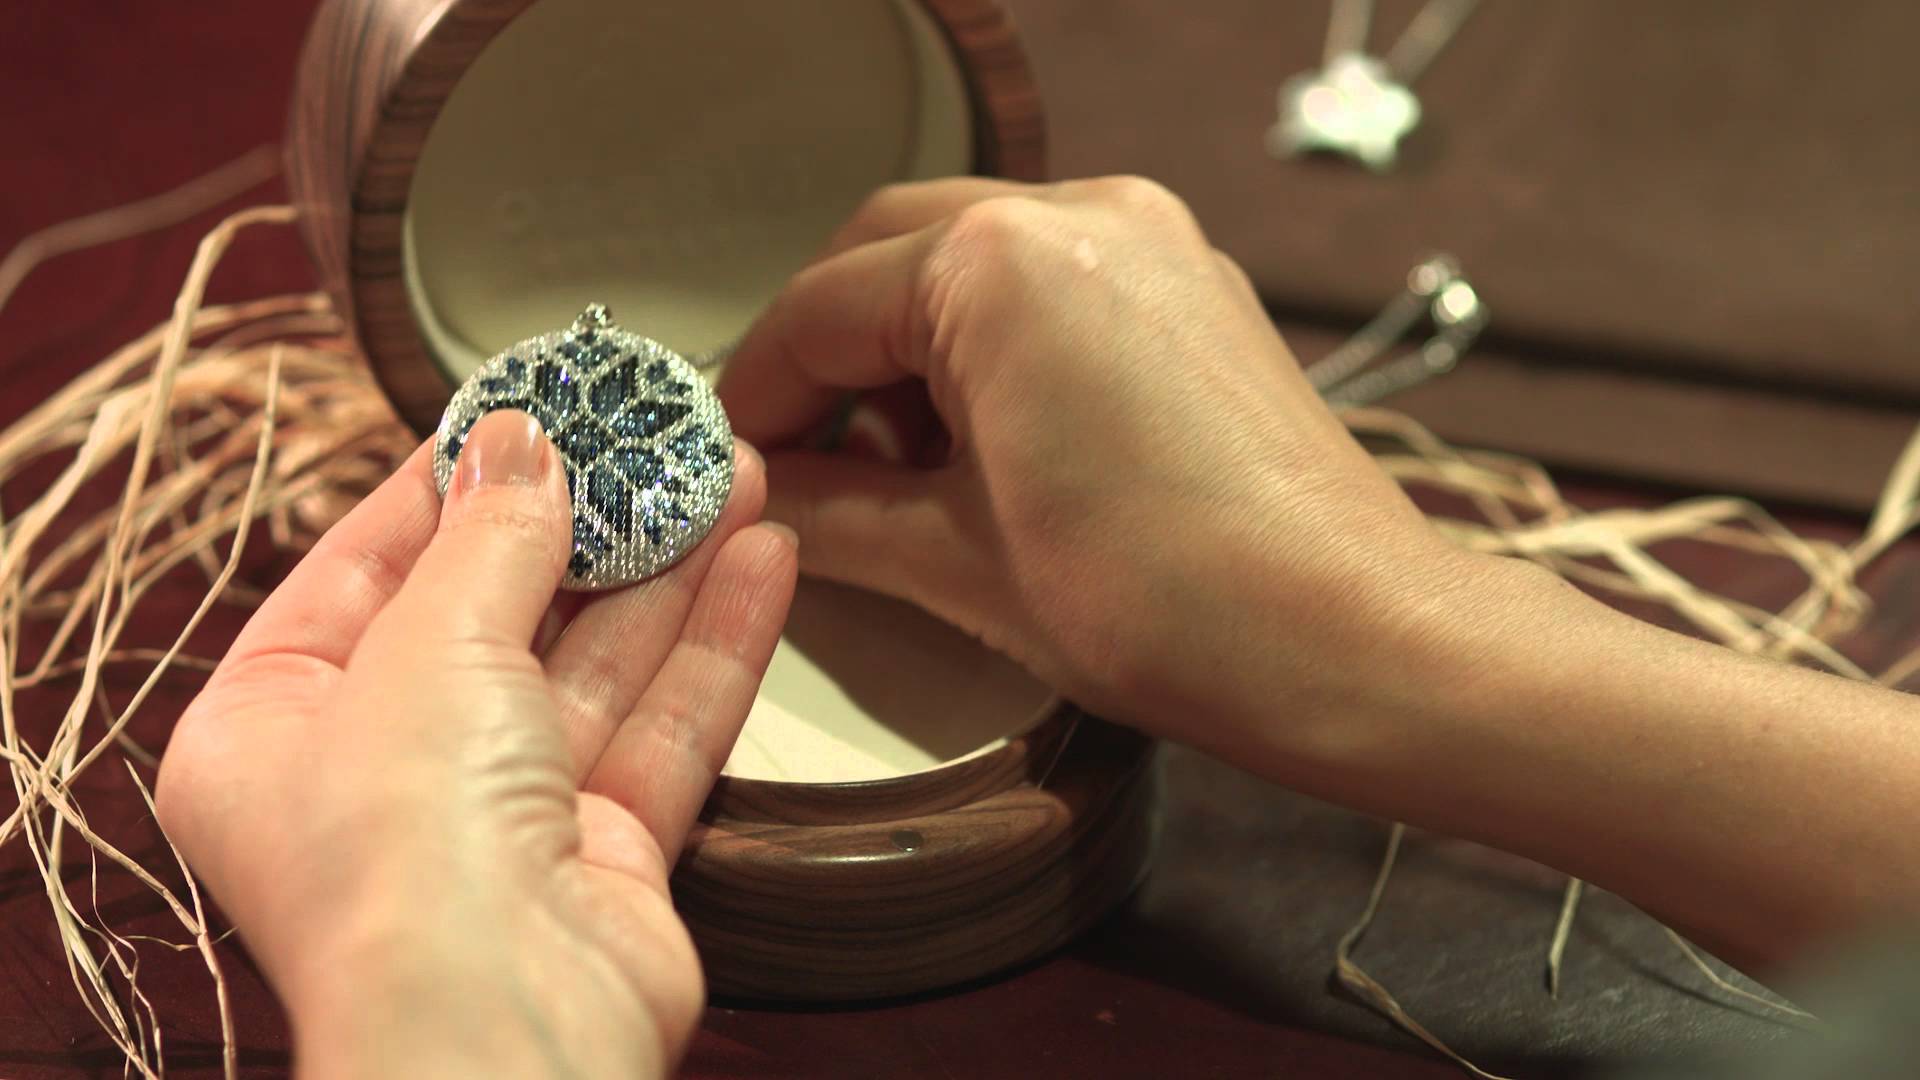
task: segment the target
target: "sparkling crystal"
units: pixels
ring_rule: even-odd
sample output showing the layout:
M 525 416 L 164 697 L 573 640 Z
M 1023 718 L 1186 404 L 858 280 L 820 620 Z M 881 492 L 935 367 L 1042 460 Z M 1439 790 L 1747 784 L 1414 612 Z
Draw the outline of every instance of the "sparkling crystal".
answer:
M 533 383 L 535 398 L 546 406 L 556 420 L 569 416 L 574 410 L 578 402 L 578 387 L 570 372 L 560 364 L 541 364 L 535 368 Z
M 603 553 L 611 550 L 612 545 L 595 523 L 588 517 L 576 513 L 574 518 L 573 547 L 575 552 Z
M 620 436 L 630 438 L 650 438 L 672 427 L 691 412 L 691 406 L 677 403 L 647 400 L 629 403 L 609 425 Z
M 595 414 L 608 421 L 618 416 L 629 401 L 633 400 L 637 392 L 637 361 L 630 359 L 603 370 L 589 392 L 590 404 Z
M 596 461 L 604 450 L 614 442 L 614 436 L 591 416 L 583 415 L 576 418 L 575 423 L 550 436 L 563 455 L 577 464 L 584 464 Z
M 632 488 L 615 472 L 604 464 L 592 468 L 587 480 L 587 502 L 616 536 L 623 538 L 631 534 L 633 523 L 633 503 Z
M 668 475 L 664 461 L 659 455 L 651 451 L 634 447 L 621 447 L 608 456 L 614 467 L 636 487 L 641 488 L 654 487 L 666 479 Z
M 480 379 L 480 385 L 490 392 L 497 394 L 509 393 L 518 388 L 526 374 L 526 366 L 523 360 L 514 356 L 507 356 L 503 362 L 499 374 Z
M 712 439 L 705 428 L 695 425 L 689 427 L 673 439 L 669 446 L 681 463 L 688 475 L 698 476 L 703 474 L 712 466 L 727 460 L 730 455 L 720 443 Z

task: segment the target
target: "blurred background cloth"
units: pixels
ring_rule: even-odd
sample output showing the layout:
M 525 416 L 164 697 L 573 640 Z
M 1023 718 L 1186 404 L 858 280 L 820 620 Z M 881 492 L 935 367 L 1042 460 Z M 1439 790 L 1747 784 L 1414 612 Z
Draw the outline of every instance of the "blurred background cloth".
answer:
M 1855 508 L 1868 503 L 1920 411 L 1920 94 L 1911 90 L 1911 42 L 1920 39 L 1920 6 L 1898 0 L 1697 0 L 1485 0 L 1415 85 L 1424 113 L 1393 171 L 1379 176 L 1341 160 L 1273 161 L 1262 144 L 1281 82 L 1319 62 L 1331 0 L 1012 0 L 1043 87 L 1059 175 L 1140 171 L 1187 197 L 1216 243 L 1245 266 L 1308 359 L 1377 307 L 1427 251 L 1455 253 L 1494 312 L 1493 331 L 1457 372 L 1393 402 L 1451 438 L 1525 452 L 1557 464 Z M 1384 52 L 1425 0 L 1378 0 L 1371 45 Z

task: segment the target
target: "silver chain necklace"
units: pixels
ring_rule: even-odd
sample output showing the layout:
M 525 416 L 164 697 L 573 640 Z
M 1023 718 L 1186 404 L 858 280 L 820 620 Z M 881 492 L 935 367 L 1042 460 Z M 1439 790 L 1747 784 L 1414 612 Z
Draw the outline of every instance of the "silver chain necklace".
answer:
M 1279 88 L 1277 121 L 1267 132 L 1267 150 L 1276 157 L 1291 157 L 1312 152 L 1330 152 L 1358 162 L 1379 173 L 1392 168 L 1400 141 L 1418 126 L 1422 109 L 1411 87 L 1458 32 L 1477 6 L 1479 0 L 1429 0 L 1382 58 L 1365 52 L 1374 10 L 1373 0 L 1333 0 L 1321 68 L 1296 75 Z

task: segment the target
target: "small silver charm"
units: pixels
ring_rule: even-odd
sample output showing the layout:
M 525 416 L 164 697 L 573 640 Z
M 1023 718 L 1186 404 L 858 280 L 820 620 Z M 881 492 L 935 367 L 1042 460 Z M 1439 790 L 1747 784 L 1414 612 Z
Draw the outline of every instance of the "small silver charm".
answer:
M 1278 93 L 1278 118 L 1265 134 L 1268 153 L 1283 158 L 1318 152 L 1332 153 L 1360 163 L 1375 172 L 1385 172 L 1394 166 L 1400 143 L 1420 124 L 1422 108 L 1412 87 L 1471 15 L 1479 0 L 1428 0 L 1382 57 L 1367 52 L 1374 0 L 1333 0 L 1320 68 L 1303 72 L 1285 81 Z
M 658 574 L 681 559 L 706 537 L 728 498 L 735 459 L 730 424 L 716 395 L 691 363 L 667 347 L 614 325 L 605 306 L 588 306 L 571 327 L 520 342 L 484 362 L 453 396 L 441 420 L 434 452 L 434 478 L 444 498 L 468 433 L 479 417 L 498 409 L 524 410 L 540 422 L 562 458 L 572 499 L 574 546 L 562 587 L 579 590 L 611 589 Z
M 1393 80 L 1383 62 L 1362 54 L 1348 53 L 1338 56 L 1321 69 L 1294 76 L 1281 86 L 1278 103 L 1280 118 L 1269 132 L 1269 151 L 1277 158 L 1315 152 L 1331 152 L 1356 160 L 1375 172 L 1384 172 L 1394 165 L 1400 141 L 1419 124 L 1420 102 L 1408 88 Z

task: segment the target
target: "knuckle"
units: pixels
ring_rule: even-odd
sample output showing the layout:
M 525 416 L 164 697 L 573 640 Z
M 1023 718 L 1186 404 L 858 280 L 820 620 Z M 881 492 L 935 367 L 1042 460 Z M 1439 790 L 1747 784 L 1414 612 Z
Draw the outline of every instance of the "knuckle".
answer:
M 940 257 L 968 265 L 1004 265 L 1012 261 L 1017 252 L 1043 230 L 1048 208 L 1036 200 L 1017 196 L 1001 196 L 983 200 L 964 208 L 955 215 L 940 244 Z
M 1250 277 L 1242 266 L 1230 255 L 1216 248 L 1213 252 L 1215 260 L 1230 283 L 1251 292 L 1255 291 Z
M 1096 178 L 1085 182 L 1087 194 L 1094 200 L 1132 213 L 1163 219 L 1191 220 L 1191 213 L 1185 202 L 1162 183 L 1140 175 L 1122 174 Z
M 654 704 L 649 711 L 649 723 L 656 736 L 663 763 L 676 770 L 696 761 L 700 756 L 700 734 L 702 727 L 703 712 L 693 700 L 685 696 L 676 694 Z
M 964 320 L 960 313 L 973 302 L 991 305 L 1035 271 L 1036 253 L 1045 251 L 1048 236 L 1058 231 L 1052 227 L 1052 217 L 1060 211 L 1035 199 L 1019 196 L 999 196 L 975 202 L 953 216 L 925 259 L 916 291 L 916 302 L 934 329 L 930 352 L 935 364 L 948 352 L 953 325 Z
M 362 546 L 337 548 L 332 554 L 344 561 L 347 574 L 360 579 L 375 596 L 389 596 L 396 592 L 405 580 L 409 569 L 387 545 L 374 544 Z
M 858 227 L 879 227 L 899 216 L 900 209 L 910 196 L 911 185 L 907 182 L 890 182 L 877 187 L 862 199 L 849 219 L 850 223 Z
M 563 550 L 560 523 L 553 515 L 528 509 L 512 496 L 518 493 L 503 490 L 499 492 L 479 491 L 469 493 L 465 498 L 466 503 L 447 525 L 447 531 L 456 535 L 498 536 L 517 544 L 544 549 L 553 548 L 556 554 Z
M 155 783 L 154 792 L 155 818 L 162 830 L 178 843 L 180 834 L 186 831 L 188 807 L 192 801 L 193 794 L 188 785 L 187 769 L 178 753 L 171 753 L 163 758 Z

